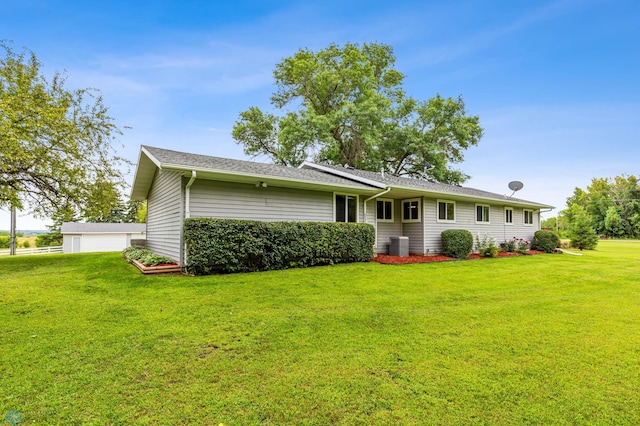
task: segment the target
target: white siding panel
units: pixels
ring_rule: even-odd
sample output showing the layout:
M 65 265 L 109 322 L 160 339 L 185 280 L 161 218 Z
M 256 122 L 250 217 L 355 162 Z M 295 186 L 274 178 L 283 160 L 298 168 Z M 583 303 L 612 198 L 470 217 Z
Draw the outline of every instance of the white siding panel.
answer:
M 490 220 L 489 224 L 481 223 L 476 224 L 476 203 L 456 201 L 456 223 L 437 223 L 437 200 L 425 198 L 423 204 L 424 208 L 425 236 L 425 249 L 430 249 L 429 253 L 441 253 L 441 232 L 447 229 L 465 229 L 470 231 L 475 237 L 477 233 L 487 233 L 495 238 L 498 244 L 513 237 L 522 238 L 531 241 L 535 232 L 539 227 L 539 212 L 534 211 L 534 225 L 523 225 L 523 209 L 514 206 L 513 225 L 505 225 L 504 214 L 504 205 L 490 205 Z
M 401 204 L 400 200 L 394 200 L 394 205 L 393 214 L 394 222 L 377 222 L 377 236 L 376 240 L 377 244 L 377 253 L 389 254 L 390 237 L 404 236 L 403 233 L 403 227 L 401 221 Z M 376 210 L 376 206 L 375 203 L 371 209 L 375 215 Z
M 323 221 L 330 222 L 334 221 L 333 212 L 333 193 L 329 192 L 299 190 L 274 187 L 255 187 L 255 185 L 214 181 L 196 180 L 191 188 L 191 198 L 190 207 L 191 217 L 207 217 L 272 221 L 309 221 L 314 222 Z M 361 204 L 360 209 L 361 218 L 363 214 Z
M 420 206 L 421 212 L 419 212 L 420 222 L 402 223 L 402 235 L 409 238 L 409 252 L 416 254 L 426 254 L 424 240 L 424 225 L 425 227 L 424 216 L 425 207 L 424 199 L 421 199 Z M 398 213 L 398 219 L 402 221 L 402 200 L 396 200 L 396 203 L 400 206 L 400 210 Z
M 159 170 L 154 178 L 147 200 L 147 248 L 158 254 L 168 256 L 177 261 L 181 262 L 182 246 L 183 208 L 182 191 L 182 173 L 173 171 Z
M 83 234 L 81 241 L 81 252 L 100 252 L 121 251 L 127 247 L 127 234 Z
M 389 251 L 390 237 L 404 236 L 402 231 L 402 225 L 399 221 L 395 221 L 392 223 L 384 222 L 378 223 L 377 234 L 377 252 L 380 253 L 388 254 Z
M 423 222 L 416 222 L 414 223 L 403 223 L 403 236 L 409 237 L 409 252 L 416 254 L 425 254 L 424 243 Z

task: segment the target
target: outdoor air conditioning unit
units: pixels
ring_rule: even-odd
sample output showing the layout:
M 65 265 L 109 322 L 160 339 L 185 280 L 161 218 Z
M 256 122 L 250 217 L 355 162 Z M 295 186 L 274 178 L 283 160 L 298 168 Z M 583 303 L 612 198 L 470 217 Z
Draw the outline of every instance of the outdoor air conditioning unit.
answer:
M 404 257 L 409 256 L 409 237 L 399 236 L 397 237 L 390 237 L 389 255 L 395 256 L 399 256 Z

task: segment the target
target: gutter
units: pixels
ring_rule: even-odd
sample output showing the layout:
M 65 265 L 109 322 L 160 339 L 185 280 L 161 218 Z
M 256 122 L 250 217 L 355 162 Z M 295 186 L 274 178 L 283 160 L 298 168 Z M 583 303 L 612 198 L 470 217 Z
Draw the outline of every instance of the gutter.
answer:
M 539 214 L 550 212 L 556 209 L 554 208 L 549 208 L 547 209 L 540 209 Z M 558 217 L 556 217 L 556 232 L 559 232 L 559 224 Z M 541 228 L 541 221 L 542 223 L 540 216 L 539 217 L 539 223 L 538 227 L 540 231 Z
M 190 189 L 196 178 L 196 172 L 197 171 L 193 170 L 191 172 L 192 174 L 190 179 L 187 184 L 185 188 L 185 219 L 190 217 Z
M 185 210 L 184 219 L 189 218 L 190 216 L 190 189 L 196 178 L 196 171 L 192 169 L 191 173 L 191 177 L 185 187 Z M 183 252 L 180 260 L 181 270 L 185 268 L 187 253 L 187 249 L 186 242 L 184 242 Z M 181 231 L 184 232 L 184 229 Z
M 367 223 L 367 202 L 379 197 L 387 193 L 392 189 L 389 185 L 385 190 L 368 198 L 364 200 L 364 223 Z

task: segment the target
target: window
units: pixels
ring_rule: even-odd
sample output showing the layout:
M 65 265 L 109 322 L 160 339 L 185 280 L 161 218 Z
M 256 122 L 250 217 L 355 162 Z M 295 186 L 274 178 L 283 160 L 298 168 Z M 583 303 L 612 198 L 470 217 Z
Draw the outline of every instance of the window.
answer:
M 524 220 L 524 224 L 527 225 L 533 225 L 533 211 L 531 210 L 523 210 Z
M 455 222 L 455 201 L 438 200 L 438 211 L 437 222 Z
M 513 225 L 513 208 L 509 207 L 505 207 L 505 225 Z
M 490 214 L 490 205 L 476 204 L 476 223 L 488 223 L 490 222 L 489 218 Z
M 393 222 L 394 218 L 393 217 L 393 200 L 381 199 L 376 200 L 377 214 L 377 218 L 378 222 Z
M 402 220 L 404 222 L 420 222 L 420 199 L 412 199 L 408 200 L 402 200 L 402 209 L 403 213 Z
M 357 195 L 341 194 L 335 194 L 335 222 L 357 222 L 358 199 Z

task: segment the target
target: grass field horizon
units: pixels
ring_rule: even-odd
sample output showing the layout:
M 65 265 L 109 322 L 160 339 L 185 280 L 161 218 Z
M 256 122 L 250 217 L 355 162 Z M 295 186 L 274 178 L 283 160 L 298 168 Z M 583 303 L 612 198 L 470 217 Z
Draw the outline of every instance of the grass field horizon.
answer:
M 0 259 L 0 419 L 8 413 L 19 413 L 23 424 L 381 424 L 638 424 L 640 413 L 640 241 L 601 241 L 596 251 L 582 251 L 583 256 L 545 255 L 408 265 L 353 264 L 269 272 L 199 277 L 173 276 L 143 276 L 117 253 L 29 256 Z

